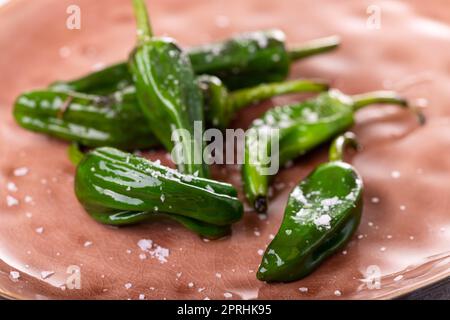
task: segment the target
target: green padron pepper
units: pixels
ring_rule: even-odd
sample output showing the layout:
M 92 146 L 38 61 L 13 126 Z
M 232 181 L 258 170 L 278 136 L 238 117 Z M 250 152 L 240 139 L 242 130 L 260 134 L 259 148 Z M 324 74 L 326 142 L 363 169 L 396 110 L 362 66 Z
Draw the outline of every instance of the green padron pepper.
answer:
M 29 130 L 42 133 L 65 140 L 77 142 L 87 147 L 112 146 L 122 149 L 131 150 L 153 147 L 159 145 L 159 141 L 153 134 L 142 112 L 137 104 L 135 90 L 125 90 L 109 96 L 100 96 L 71 92 L 35 91 L 22 94 L 16 100 L 13 113 L 17 123 Z
M 266 168 L 272 164 L 271 159 L 277 158 L 280 166 L 297 157 L 302 155 L 351 127 L 354 122 L 354 113 L 361 108 L 371 104 L 393 104 L 408 108 L 407 101 L 393 92 L 387 91 L 380 91 L 357 95 L 350 97 L 336 90 L 331 90 L 312 99 L 300 103 L 277 107 L 266 112 L 263 117 L 255 120 L 251 127 L 253 133 L 246 136 L 244 152 L 245 161 L 242 168 L 242 175 L 247 199 L 253 205 L 257 212 L 265 212 L 267 208 L 267 196 L 271 175 L 266 173 Z M 272 153 L 271 148 L 272 139 L 276 139 L 279 143 L 278 153 Z M 423 115 L 417 111 L 420 123 L 424 121 Z
M 265 31 L 248 32 L 220 42 L 191 48 L 186 50 L 196 74 L 207 74 L 219 76 L 227 87 L 233 90 L 257 85 L 263 83 L 283 81 L 287 76 L 290 64 L 294 61 L 338 48 L 340 42 L 338 37 L 334 36 L 317 39 L 301 44 L 289 50 L 285 47 L 285 35 L 281 30 L 273 29 Z M 59 81 L 52 84 L 51 88 L 57 90 L 72 91 L 103 95 L 115 92 L 133 83 L 132 79 L 126 62 L 115 64 L 77 79 L 69 81 Z
M 174 220 L 202 236 L 210 238 L 219 238 L 229 233 L 231 224 L 241 219 L 243 213 L 242 204 L 237 198 L 237 191 L 232 185 L 192 175 L 187 175 L 140 157 L 108 147 L 93 149 L 82 158 L 73 147 L 70 151 L 71 157 L 78 164 L 75 180 L 75 192 L 78 199 L 85 209 L 95 220 L 105 224 L 116 225 L 126 225 L 133 224 L 148 220 L 167 218 Z
M 129 66 L 136 89 L 136 93 L 139 104 L 154 134 L 167 150 L 172 153 L 173 158 L 180 171 L 189 174 L 197 174 L 201 177 L 209 177 L 209 169 L 203 158 L 203 144 L 202 137 L 204 129 L 203 106 L 203 100 L 200 89 L 196 83 L 194 73 L 188 57 L 177 45 L 173 39 L 153 36 L 144 0 L 133 0 L 133 4 L 137 22 L 138 45 L 130 55 Z
M 330 161 L 319 166 L 294 188 L 290 195 L 280 228 L 275 237 L 268 246 L 263 256 L 257 275 L 258 280 L 273 282 L 286 282 L 298 280 L 306 276 L 316 269 L 322 262 L 346 244 L 359 225 L 363 206 L 362 196 L 363 190 L 363 183 L 361 177 L 352 166 L 342 161 L 342 155 L 345 144 L 357 145 L 353 133 L 346 133 L 335 140 L 330 150 Z
M 48 90 L 41 90 L 24 93 L 17 98 L 14 107 L 14 115 L 18 124 L 29 130 L 42 133 L 90 147 L 110 146 L 125 150 L 145 149 L 159 145 L 158 139 L 154 135 L 143 114 L 137 100 L 135 86 L 130 86 L 107 96 L 101 96 L 71 92 L 60 92 Z M 314 92 L 327 90 L 328 85 L 320 81 L 304 80 L 294 80 L 277 83 L 266 84 L 230 92 L 226 88 L 216 76 L 201 76 L 196 79 L 202 91 L 204 100 L 205 118 L 207 125 L 217 127 L 222 129 L 226 128 L 236 112 L 245 106 L 277 95 L 302 92 Z

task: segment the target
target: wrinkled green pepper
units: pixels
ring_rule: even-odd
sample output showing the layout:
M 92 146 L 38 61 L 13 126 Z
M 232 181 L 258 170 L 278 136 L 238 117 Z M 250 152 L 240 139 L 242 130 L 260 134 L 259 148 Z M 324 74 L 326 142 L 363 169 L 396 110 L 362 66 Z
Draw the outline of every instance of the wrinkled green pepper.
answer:
M 219 76 L 227 87 L 232 90 L 257 85 L 263 83 L 281 81 L 287 77 L 290 64 L 294 61 L 318 54 L 330 51 L 338 47 L 340 42 L 338 37 L 334 36 L 317 39 L 299 45 L 290 50 L 285 48 L 285 35 L 281 30 L 273 29 L 274 30 L 248 32 L 217 43 L 190 48 L 186 51 L 196 74 L 207 74 Z M 69 81 L 59 81 L 52 84 L 51 88 L 56 90 L 73 91 L 94 94 L 109 94 L 121 89 L 133 83 L 132 79 L 126 62 L 115 64 L 77 79 Z
M 246 197 L 258 212 L 265 212 L 267 208 L 267 196 L 271 175 L 265 173 L 265 169 L 271 158 L 276 157 L 281 165 L 307 152 L 332 138 L 352 126 L 354 122 L 354 113 L 361 108 L 371 104 L 393 104 L 408 108 L 407 101 L 393 92 L 387 91 L 373 92 L 350 97 L 336 90 L 332 90 L 304 102 L 275 108 L 270 110 L 261 118 L 254 121 L 251 128 L 255 134 L 246 136 L 244 155 L 244 163 L 242 169 L 242 176 L 244 183 Z M 271 137 L 279 140 L 279 153 L 271 153 Z M 417 111 L 420 123 L 424 121 L 423 115 Z
M 217 238 L 230 233 L 230 225 L 241 219 L 243 213 L 242 204 L 237 198 L 237 191 L 232 185 L 190 175 L 183 174 L 179 172 L 143 158 L 108 147 L 94 149 L 81 158 L 75 149 L 70 150 L 71 157 L 75 163 L 79 162 L 76 173 L 75 182 L 75 191 L 77 198 L 91 216 L 96 220 L 102 223 L 114 225 L 126 225 L 164 217 L 177 221 L 196 233 L 209 238 Z
M 136 93 L 139 104 L 154 134 L 167 150 L 172 153 L 173 158 L 180 171 L 189 174 L 197 174 L 201 177 L 209 177 L 209 168 L 203 160 L 203 144 L 202 137 L 204 129 L 203 108 L 203 100 L 200 89 L 196 83 L 194 73 L 188 57 L 177 45 L 173 39 L 153 37 L 144 0 L 132 0 L 137 22 L 138 45 L 130 55 L 129 66 L 136 89 Z M 172 138 L 177 138 L 177 142 Z
M 217 76 L 202 75 L 196 78 L 203 93 L 205 110 L 205 117 L 208 125 L 220 129 L 226 129 L 237 112 L 244 107 L 249 105 L 275 96 L 292 93 L 309 92 L 320 92 L 328 90 L 328 85 L 322 81 L 304 80 L 296 80 L 281 82 L 275 82 L 229 92 L 227 88 Z
M 154 136 L 142 112 L 137 104 L 134 89 L 130 92 L 126 90 L 110 96 L 106 97 L 76 93 L 71 93 L 47 91 L 35 91 L 22 94 L 16 100 L 13 113 L 18 124 L 29 130 L 46 134 L 69 141 L 74 141 L 88 147 L 107 146 L 112 146 L 122 149 L 130 150 L 153 147 L 159 145 L 159 141 Z
M 346 144 L 357 145 L 353 133 L 346 133 L 335 140 L 330 150 L 330 162 L 320 165 L 311 173 L 291 192 L 280 228 L 272 242 L 268 245 L 257 273 L 257 278 L 262 281 L 275 282 L 286 282 L 298 280 L 306 276 L 316 269 L 323 261 L 340 249 L 348 242 L 360 223 L 363 204 L 362 198 L 363 184 L 361 177 L 352 166 L 342 161 L 343 148 Z
M 16 100 L 14 108 L 14 115 L 17 122 L 26 129 L 43 133 L 90 147 L 109 146 L 125 150 L 145 149 L 159 145 L 158 139 L 154 135 L 143 114 L 138 104 L 134 86 L 129 86 L 108 96 L 102 96 L 90 95 L 72 92 L 35 91 L 22 94 Z M 245 106 L 277 95 L 300 92 L 315 92 L 327 90 L 328 85 L 320 81 L 302 80 L 292 80 L 279 83 L 263 84 L 255 87 L 229 92 L 217 77 L 204 75 L 197 78 L 198 82 L 203 94 L 205 113 L 205 118 L 207 125 L 217 127 L 222 129 L 226 128 L 236 112 Z

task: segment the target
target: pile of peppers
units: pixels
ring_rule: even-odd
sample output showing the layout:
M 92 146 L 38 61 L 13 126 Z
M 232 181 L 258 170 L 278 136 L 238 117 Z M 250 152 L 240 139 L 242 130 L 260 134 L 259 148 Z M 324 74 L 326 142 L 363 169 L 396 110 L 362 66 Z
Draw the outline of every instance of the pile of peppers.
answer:
M 252 123 L 250 129 L 258 134 L 246 135 L 242 171 L 245 197 L 256 212 L 265 213 L 269 206 L 270 182 L 273 177 L 264 170 L 271 164 L 252 155 L 261 152 L 269 157 L 277 157 L 280 166 L 334 139 L 330 148 L 330 161 L 319 166 L 291 191 L 279 231 L 264 253 L 256 278 L 262 281 L 294 281 L 306 276 L 350 240 L 361 220 L 363 185 L 362 178 L 351 165 L 342 161 L 345 145 L 357 146 L 355 135 L 347 131 L 354 124 L 354 113 L 363 107 L 374 104 L 390 104 L 408 108 L 415 112 L 422 125 L 425 117 L 394 91 L 378 91 L 350 96 L 328 86 L 325 81 L 304 79 L 287 80 L 291 64 L 298 60 L 335 49 L 339 46 L 339 37 L 333 36 L 315 40 L 287 49 L 284 32 L 276 29 L 243 33 L 223 41 L 186 49 L 180 48 L 174 39 L 153 35 L 144 0 L 132 0 L 137 23 L 137 43 L 127 60 L 74 80 L 53 82 L 46 88 L 21 94 L 16 100 L 13 113 L 18 124 L 26 129 L 71 142 L 69 157 L 76 166 L 75 194 L 87 213 L 96 221 L 103 224 L 121 226 L 162 219 L 172 219 L 203 238 L 216 239 L 229 235 L 233 225 L 243 217 L 243 205 L 234 186 L 211 179 L 209 166 L 203 159 L 205 144 L 194 135 L 194 129 L 216 128 L 222 130 L 228 128 L 237 112 L 250 105 L 275 96 L 296 93 L 309 93 L 318 95 L 307 100 L 272 108 Z M 170 152 L 176 147 L 172 134 L 175 130 L 185 130 L 192 138 L 180 138 L 181 150 L 173 154 L 177 171 L 128 152 L 161 147 Z M 277 132 L 279 154 L 272 154 L 270 143 L 272 132 Z M 254 139 L 259 134 L 270 139 Z

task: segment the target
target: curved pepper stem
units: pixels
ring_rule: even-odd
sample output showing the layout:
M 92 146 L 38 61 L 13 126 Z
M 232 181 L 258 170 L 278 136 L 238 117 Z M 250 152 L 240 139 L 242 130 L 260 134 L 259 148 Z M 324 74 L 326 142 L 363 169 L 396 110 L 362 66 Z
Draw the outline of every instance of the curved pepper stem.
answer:
M 359 146 L 356 136 L 353 132 L 347 132 L 337 137 L 332 143 L 329 150 L 329 160 L 330 162 L 335 161 L 342 161 L 343 159 L 343 154 L 346 147 L 349 146 L 356 150 L 360 147 Z
M 136 18 L 138 43 L 140 44 L 144 43 L 150 39 L 153 35 L 151 26 L 146 5 L 144 0 L 133 0 L 133 6 Z
M 340 38 L 337 36 L 331 36 L 329 37 L 321 38 L 309 41 L 302 44 L 289 50 L 288 53 L 291 61 L 295 61 L 301 59 L 314 55 L 327 52 L 332 50 L 336 48 L 340 45 Z
M 392 104 L 400 106 L 404 108 L 410 109 L 417 117 L 419 124 L 422 125 L 425 123 L 426 119 L 423 113 L 416 107 L 411 106 L 406 99 L 400 96 L 396 92 L 390 91 L 375 91 L 371 92 L 362 94 L 354 95 L 351 97 L 353 101 L 353 110 L 356 111 L 366 106 L 373 104 Z
M 231 107 L 231 111 L 233 112 L 237 111 L 246 106 L 253 103 L 279 95 L 290 94 L 288 93 L 311 92 L 321 92 L 329 89 L 329 85 L 323 81 L 305 80 L 293 80 L 291 81 L 263 84 L 251 88 L 238 90 L 229 94 L 229 102 Z
M 69 147 L 67 153 L 68 151 L 68 156 L 73 165 L 78 166 L 79 162 L 80 163 L 84 156 L 84 153 L 82 152 L 80 147 L 78 143 L 72 143 Z

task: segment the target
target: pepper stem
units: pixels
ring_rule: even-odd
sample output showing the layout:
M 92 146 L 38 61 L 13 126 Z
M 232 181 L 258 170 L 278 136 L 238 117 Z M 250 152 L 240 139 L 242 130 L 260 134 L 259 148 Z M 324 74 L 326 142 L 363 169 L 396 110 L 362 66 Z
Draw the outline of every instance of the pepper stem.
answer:
M 419 124 L 423 125 L 426 120 L 424 114 L 416 107 L 412 107 L 405 98 L 399 96 L 396 92 L 390 91 L 376 91 L 352 96 L 353 104 L 353 110 L 356 111 L 366 106 L 373 104 L 392 104 L 401 106 L 401 107 L 410 109 L 417 117 Z
M 346 146 L 349 146 L 356 150 L 360 147 L 359 146 L 356 136 L 353 132 L 347 132 L 337 137 L 332 143 L 329 150 L 329 161 L 342 161 L 343 159 L 343 153 L 345 149 Z
M 73 165 L 77 166 L 81 161 L 84 156 L 84 153 L 82 152 L 78 143 L 73 143 L 69 146 L 68 151 L 68 156 Z
M 137 27 L 137 33 L 138 43 L 140 44 L 144 43 L 150 39 L 153 35 L 153 34 L 150 22 L 146 5 L 144 0 L 133 0 L 133 6 L 136 19 Z
M 250 104 L 279 95 L 303 92 L 320 92 L 328 90 L 329 86 L 328 84 L 322 81 L 306 80 L 294 80 L 275 83 L 263 84 L 250 88 L 243 89 L 235 91 L 229 94 L 229 103 L 231 107 L 231 111 L 234 112 Z
M 289 50 L 288 53 L 291 61 L 295 61 L 301 59 L 314 55 L 327 52 L 332 50 L 336 48 L 340 45 L 340 38 L 337 36 L 331 36 L 329 37 L 321 38 L 309 41 L 302 44 Z

